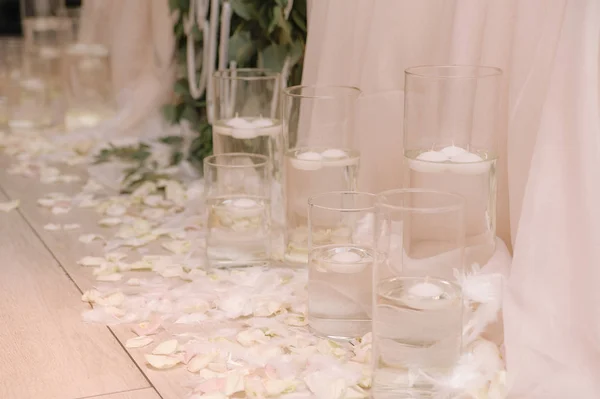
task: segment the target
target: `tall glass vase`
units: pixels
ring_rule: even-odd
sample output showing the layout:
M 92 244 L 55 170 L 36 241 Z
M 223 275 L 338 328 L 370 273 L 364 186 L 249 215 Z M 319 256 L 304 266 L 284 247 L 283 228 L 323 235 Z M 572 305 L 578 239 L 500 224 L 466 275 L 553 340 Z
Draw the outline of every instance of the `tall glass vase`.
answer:
M 463 272 L 464 264 L 464 199 L 457 195 L 438 191 L 417 189 L 399 189 L 378 194 L 375 231 L 377 253 L 373 277 L 374 286 L 373 327 L 373 370 L 372 399 L 421 398 L 437 398 L 436 386 L 431 382 L 447 380 L 460 355 L 462 347 L 462 330 L 463 304 L 461 288 L 455 276 Z
M 330 191 L 356 191 L 359 161 L 359 153 L 353 142 L 353 119 L 355 112 L 355 103 L 361 92 L 358 88 L 341 86 L 295 86 L 284 89 L 283 102 L 283 124 L 287 150 L 284 157 L 284 175 L 286 198 L 285 205 L 286 213 L 285 251 L 284 260 L 289 265 L 306 265 L 308 261 L 308 198 L 313 195 Z
M 494 253 L 496 229 L 496 173 L 498 130 L 500 123 L 499 105 L 502 72 L 498 68 L 477 66 L 421 66 L 407 69 L 405 73 L 404 153 L 405 167 L 405 188 L 432 189 L 458 194 L 466 199 L 466 262 L 469 267 L 475 263 L 483 266 Z
M 213 79 L 214 97 L 213 148 L 214 154 L 239 153 L 259 154 L 267 157 L 270 161 L 272 178 L 271 196 L 272 234 L 273 258 L 281 258 L 283 254 L 283 227 L 284 223 L 282 175 L 283 141 L 280 102 L 281 80 L 280 74 L 269 70 L 247 68 L 249 69 L 228 69 L 215 72 Z

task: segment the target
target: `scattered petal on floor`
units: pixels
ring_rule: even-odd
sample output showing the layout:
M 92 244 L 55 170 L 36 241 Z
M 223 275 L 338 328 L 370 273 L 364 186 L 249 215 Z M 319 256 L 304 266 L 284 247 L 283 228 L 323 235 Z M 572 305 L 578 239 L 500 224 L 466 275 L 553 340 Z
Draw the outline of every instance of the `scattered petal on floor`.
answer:
M 14 200 L 12 201 L 4 202 L 0 202 L 0 211 L 7 212 L 9 212 L 19 207 L 20 203 L 20 200 Z

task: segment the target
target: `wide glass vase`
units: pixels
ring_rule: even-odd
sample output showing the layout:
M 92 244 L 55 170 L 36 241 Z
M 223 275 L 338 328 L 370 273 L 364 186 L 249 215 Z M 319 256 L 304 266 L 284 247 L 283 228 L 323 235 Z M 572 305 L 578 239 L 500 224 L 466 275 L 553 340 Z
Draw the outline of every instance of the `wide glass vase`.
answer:
M 496 222 L 496 199 L 497 193 L 496 170 L 500 121 L 500 96 L 502 72 L 498 68 L 478 66 L 423 66 L 406 69 L 405 77 L 404 150 L 405 170 L 404 183 L 406 188 L 439 190 L 460 195 L 466 199 L 466 261 L 469 266 L 476 264 L 483 265 L 488 262 L 495 250 Z

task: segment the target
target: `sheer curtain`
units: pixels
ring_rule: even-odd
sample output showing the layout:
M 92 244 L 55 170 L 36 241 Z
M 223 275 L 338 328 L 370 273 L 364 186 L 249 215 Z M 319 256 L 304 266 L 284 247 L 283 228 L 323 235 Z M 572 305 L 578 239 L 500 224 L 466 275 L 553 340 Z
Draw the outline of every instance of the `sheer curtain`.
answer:
M 113 84 L 115 93 L 120 96 L 126 110 L 118 124 L 119 135 L 140 134 L 137 130 L 149 117 L 157 113 L 160 106 L 168 102 L 174 84 L 175 66 L 173 59 L 175 44 L 173 32 L 173 20 L 166 0 L 84 0 L 81 17 L 80 40 L 86 42 L 100 43 L 106 45 L 110 50 Z
M 356 123 L 356 137 L 361 149 L 361 189 L 375 192 L 400 185 L 402 172 L 403 70 L 409 66 L 428 64 L 479 64 L 499 67 L 505 71 L 505 136 L 500 137 L 498 188 L 498 234 L 513 250 L 513 259 L 504 302 L 505 339 L 511 398 L 535 399 L 598 398 L 600 390 L 600 281 L 600 84 L 599 80 L 600 40 L 600 0 L 309 0 L 309 32 L 304 70 L 304 84 L 337 84 L 359 86 L 363 91 Z

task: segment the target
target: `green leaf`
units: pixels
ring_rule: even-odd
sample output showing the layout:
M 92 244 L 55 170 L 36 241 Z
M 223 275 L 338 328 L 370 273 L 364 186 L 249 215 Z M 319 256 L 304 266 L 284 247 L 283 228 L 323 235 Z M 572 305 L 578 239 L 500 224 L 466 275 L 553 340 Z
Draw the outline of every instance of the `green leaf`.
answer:
M 167 104 L 163 106 L 162 110 L 164 119 L 169 123 L 172 124 L 176 123 L 178 119 L 176 105 L 172 104 Z
M 277 16 L 278 14 L 282 14 L 283 12 L 282 8 L 279 6 L 277 6 L 273 8 L 273 17 L 269 24 L 267 32 L 269 35 L 277 28 L 279 23 L 279 19 Z
M 183 111 L 181 117 L 181 118 L 189 121 L 192 127 L 194 127 L 199 124 L 200 121 L 199 110 L 193 106 L 187 105 Z
M 174 92 L 182 96 L 189 96 L 189 86 L 187 78 L 179 78 L 175 84 L 174 88 Z
M 201 41 L 202 39 L 203 34 L 200 30 L 197 24 L 194 24 L 192 27 L 191 32 L 192 36 L 195 41 Z
M 231 0 L 230 2 L 232 9 L 235 14 L 248 21 L 254 18 L 258 14 L 252 3 L 242 0 Z
M 288 0 L 276 0 L 276 2 L 280 7 L 285 8 L 287 6 L 288 2 Z
M 190 4 L 190 0 L 179 0 L 179 8 L 180 8 L 182 12 L 189 12 Z
M 304 33 L 307 32 L 306 19 L 306 17 L 301 15 L 297 10 L 293 10 L 290 16 L 292 20 Z
M 246 63 L 256 52 L 256 47 L 251 38 L 250 32 L 246 31 L 240 31 L 235 33 L 230 39 L 229 44 L 229 60 L 235 60 L 237 63 L 242 64 Z
M 281 71 L 286 57 L 288 52 L 287 47 L 283 45 L 272 44 L 268 46 L 261 52 L 264 65 L 264 68 L 269 69 L 275 71 Z
M 164 136 L 166 137 L 161 137 L 159 140 L 159 142 L 169 145 L 180 145 L 183 141 L 183 137 L 179 136 Z
M 299 62 L 303 55 L 304 54 L 305 46 L 304 42 L 300 40 L 296 40 L 291 46 L 289 50 L 288 54 L 290 57 L 290 66 L 294 66 L 297 62 Z
M 169 0 L 168 5 L 169 3 L 169 10 L 172 12 L 178 9 L 179 9 L 179 0 Z

